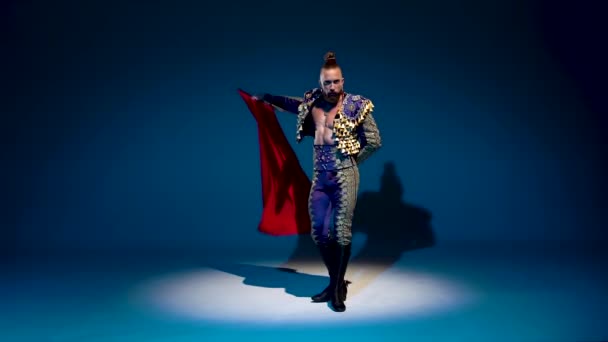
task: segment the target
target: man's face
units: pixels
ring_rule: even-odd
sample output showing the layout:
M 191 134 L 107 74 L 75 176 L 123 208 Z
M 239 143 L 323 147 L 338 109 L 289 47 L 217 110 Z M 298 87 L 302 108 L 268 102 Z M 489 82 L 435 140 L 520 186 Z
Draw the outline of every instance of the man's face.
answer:
M 332 102 L 337 102 L 343 92 L 343 88 L 344 80 L 340 68 L 332 68 L 330 69 L 322 69 L 320 77 L 320 85 L 323 91 L 324 96 L 327 101 Z

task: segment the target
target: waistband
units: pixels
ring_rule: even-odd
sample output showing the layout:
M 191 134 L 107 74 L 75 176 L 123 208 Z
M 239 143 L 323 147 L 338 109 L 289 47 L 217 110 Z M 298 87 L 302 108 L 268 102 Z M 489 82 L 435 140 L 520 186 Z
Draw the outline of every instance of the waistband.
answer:
M 337 145 L 313 145 L 313 163 L 315 171 L 326 171 L 337 170 L 355 166 L 356 164 L 353 157 L 345 156 L 337 150 Z

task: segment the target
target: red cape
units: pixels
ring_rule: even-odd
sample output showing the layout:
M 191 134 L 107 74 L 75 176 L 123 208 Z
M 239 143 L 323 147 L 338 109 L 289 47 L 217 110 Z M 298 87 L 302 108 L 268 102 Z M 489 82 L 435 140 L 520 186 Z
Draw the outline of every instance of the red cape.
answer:
M 261 163 L 262 189 L 263 208 L 262 217 L 258 227 L 259 231 L 267 234 L 279 236 L 301 234 L 309 234 L 311 230 L 308 208 L 308 200 L 311 184 L 310 180 L 303 170 L 277 119 L 273 106 L 265 102 L 253 100 L 249 94 L 239 89 L 240 94 L 257 122 Z

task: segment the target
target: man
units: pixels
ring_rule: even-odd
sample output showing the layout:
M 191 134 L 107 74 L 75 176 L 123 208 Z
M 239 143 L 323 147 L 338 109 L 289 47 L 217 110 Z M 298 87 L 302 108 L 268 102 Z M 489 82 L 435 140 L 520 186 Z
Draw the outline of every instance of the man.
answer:
M 314 302 L 331 302 L 335 311 L 342 312 L 346 310 L 345 303 L 347 291 L 347 283 L 344 278 L 351 254 L 352 222 L 359 184 L 359 173 L 358 166 L 381 147 L 381 139 L 375 120 L 372 115 L 373 105 L 371 101 L 363 96 L 346 93 L 341 69 L 333 52 L 328 52 L 325 57 L 325 62 L 321 69 L 320 78 L 320 88 L 315 88 L 306 92 L 303 99 L 265 94 L 252 97 L 255 101 L 264 101 L 281 110 L 297 114 L 297 134 L 296 139 L 298 143 L 306 136 L 313 137 L 314 173 L 308 198 L 308 210 L 311 226 L 311 236 L 318 247 L 330 277 L 330 283 L 322 292 L 311 297 Z M 333 232 L 329 227 L 333 218 Z

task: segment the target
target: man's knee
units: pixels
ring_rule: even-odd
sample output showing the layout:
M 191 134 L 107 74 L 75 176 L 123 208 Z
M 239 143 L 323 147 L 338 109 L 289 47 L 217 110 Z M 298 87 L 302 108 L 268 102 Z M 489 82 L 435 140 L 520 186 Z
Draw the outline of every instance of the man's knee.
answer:
M 329 232 L 324 232 L 321 230 L 317 230 L 313 229 L 311 232 L 311 236 L 313 240 L 313 242 L 317 245 L 324 245 L 329 243 L 331 239 Z

